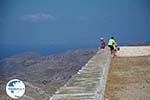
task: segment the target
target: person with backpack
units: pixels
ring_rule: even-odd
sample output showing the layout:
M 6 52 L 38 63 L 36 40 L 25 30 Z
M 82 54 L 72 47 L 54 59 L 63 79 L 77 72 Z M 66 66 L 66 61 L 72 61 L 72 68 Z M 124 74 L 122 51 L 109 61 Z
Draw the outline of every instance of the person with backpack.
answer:
M 113 38 L 115 37 L 111 37 L 108 42 L 108 47 L 110 47 L 111 53 L 113 56 L 116 56 L 116 53 L 118 49 L 117 48 L 117 44 L 115 39 Z

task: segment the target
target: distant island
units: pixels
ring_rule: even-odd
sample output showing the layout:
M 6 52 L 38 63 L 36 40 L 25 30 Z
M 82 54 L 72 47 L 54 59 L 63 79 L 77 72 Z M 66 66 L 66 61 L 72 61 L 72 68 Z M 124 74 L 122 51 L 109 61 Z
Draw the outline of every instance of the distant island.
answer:
M 148 42 L 144 42 L 134 43 L 129 43 L 125 45 L 129 46 L 150 46 L 150 41 L 146 41 Z

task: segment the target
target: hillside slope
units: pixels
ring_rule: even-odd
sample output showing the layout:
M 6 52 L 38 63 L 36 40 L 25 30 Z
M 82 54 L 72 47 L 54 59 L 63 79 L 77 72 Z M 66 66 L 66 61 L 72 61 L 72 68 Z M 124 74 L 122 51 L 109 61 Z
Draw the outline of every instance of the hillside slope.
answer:
M 20 54 L 10 57 L 0 60 L 0 68 L 1 66 L 0 75 L 0 81 L 1 79 L 0 85 L 0 89 L 4 92 L 0 94 L 0 98 L 2 99 L 9 100 L 9 97 L 6 96 L 5 91 L 5 86 L 7 81 L 15 78 L 20 79 L 24 81 L 26 85 L 26 91 L 25 96 L 21 99 L 23 100 L 26 98 L 33 100 L 35 99 L 38 100 L 45 100 L 49 98 L 59 87 L 64 85 L 71 77 L 73 75 L 86 63 L 96 52 L 98 50 L 94 49 L 79 49 L 81 50 L 70 51 L 63 53 L 55 55 L 45 56 L 41 56 L 37 54 L 30 52 Z

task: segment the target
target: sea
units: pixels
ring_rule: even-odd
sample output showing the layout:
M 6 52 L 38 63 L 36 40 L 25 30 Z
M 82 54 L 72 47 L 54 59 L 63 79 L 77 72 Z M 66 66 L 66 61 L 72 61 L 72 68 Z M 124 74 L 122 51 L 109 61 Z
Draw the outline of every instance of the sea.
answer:
M 4 45 L 0 45 L 0 59 L 1 59 L 12 56 L 18 54 L 26 52 L 30 52 L 37 53 L 37 54 L 45 56 L 55 54 L 64 52 L 70 50 L 82 49 L 87 48 L 97 48 L 97 46 L 93 45 L 80 44 L 72 45 L 6 45 L 2 44 Z

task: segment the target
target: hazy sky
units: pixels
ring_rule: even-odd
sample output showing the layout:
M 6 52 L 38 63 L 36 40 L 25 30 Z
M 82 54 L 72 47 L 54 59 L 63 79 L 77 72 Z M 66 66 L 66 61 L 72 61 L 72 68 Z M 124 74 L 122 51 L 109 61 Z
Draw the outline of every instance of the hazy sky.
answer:
M 150 40 L 150 0 L 0 0 L 0 44 L 59 44 L 83 44 L 96 45 L 100 36 L 103 36 L 107 41 L 110 36 L 115 36 L 119 43 L 128 43 L 146 41 Z

